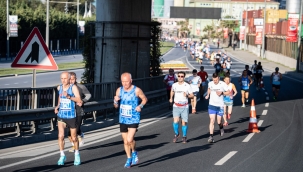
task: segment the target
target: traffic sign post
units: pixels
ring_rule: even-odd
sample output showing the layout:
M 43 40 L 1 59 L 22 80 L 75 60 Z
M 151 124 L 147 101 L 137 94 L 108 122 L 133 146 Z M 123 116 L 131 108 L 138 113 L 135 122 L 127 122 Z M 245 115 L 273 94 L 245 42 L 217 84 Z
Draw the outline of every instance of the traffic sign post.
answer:
M 43 38 L 40 32 L 37 27 L 35 27 L 30 34 L 26 40 L 24 44 L 14 60 L 11 65 L 12 68 L 16 68 L 33 69 L 33 73 L 32 88 L 36 88 L 36 69 L 45 70 L 58 70 L 58 67 Z M 35 102 L 36 96 L 35 92 L 33 92 L 32 97 L 32 108 L 36 108 Z

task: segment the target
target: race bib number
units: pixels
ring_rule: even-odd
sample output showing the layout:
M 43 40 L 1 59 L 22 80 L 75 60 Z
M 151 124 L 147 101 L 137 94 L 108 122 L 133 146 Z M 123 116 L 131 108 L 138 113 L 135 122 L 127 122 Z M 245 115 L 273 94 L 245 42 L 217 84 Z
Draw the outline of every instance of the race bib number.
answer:
M 279 81 L 279 77 L 278 76 L 274 76 L 274 80 L 275 82 Z
M 60 109 L 69 110 L 71 109 L 71 100 L 63 98 L 60 100 L 60 105 L 61 103 L 60 108 Z
M 242 85 L 245 86 L 247 86 L 247 81 L 242 81 Z
M 120 108 L 120 112 L 121 116 L 128 118 L 131 118 L 132 116 L 132 106 L 130 105 L 121 105 Z

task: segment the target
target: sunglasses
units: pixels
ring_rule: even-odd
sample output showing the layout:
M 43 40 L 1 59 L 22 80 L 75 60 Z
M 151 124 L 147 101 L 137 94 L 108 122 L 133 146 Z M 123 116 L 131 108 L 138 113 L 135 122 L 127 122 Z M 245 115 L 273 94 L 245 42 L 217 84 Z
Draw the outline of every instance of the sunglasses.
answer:
M 184 78 L 184 76 L 182 76 L 178 75 L 178 78 Z

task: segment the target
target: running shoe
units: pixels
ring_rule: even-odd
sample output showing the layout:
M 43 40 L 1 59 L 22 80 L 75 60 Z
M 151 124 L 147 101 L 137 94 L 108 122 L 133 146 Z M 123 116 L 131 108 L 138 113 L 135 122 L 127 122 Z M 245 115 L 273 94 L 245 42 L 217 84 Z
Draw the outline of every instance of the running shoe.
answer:
M 76 166 L 81 164 L 80 155 L 81 154 L 77 154 L 76 156 L 75 154 L 74 165 L 76 165 Z
M 214 140 L 212 136 L 210 136 L 208 140 L 209 143 L 214 143 Z
M 277 97 L 273 96 L 273 100 L 276 100 L 276 98 Z
M 224 129 L 222 129 L 224 128 L 220 129 L 220 135 L 223 136 L 224 134 Z
M 139 160 L 138 158 L 137 151 L 133 152 L 132 153 L 132 165 L 134 165 L 138 164 Z
M 173 141 L 175 143 L 176 143 L 179 137 L 179 133 L 178 135 L 175 135 Z
M 231 117 L 231 115 L 229 114 L 227 114 L 227 119 L 230 119 Z
M 187 137 L 183 137 L 182 139 L 182 143 L 187 143 Z
M 246 99 L 247 104 L 249 100 L 250 99 Z
M 66 156 L 60 156 L 60 157 L 57 163 L 59 165 L 64 165 L 64 163 L 66 160 Z
M 127 160 L 124 166 L 124 168 L 130 168 L 132 164 L 132 158 L 127 158 Z
M 243 103 L 241 107 L 245 108 L 246 107 L 245 104 L 244 105 Z
M 69 152 L 74 152 L 75 149 L 73 145 L 70 150 L 69 148 Z

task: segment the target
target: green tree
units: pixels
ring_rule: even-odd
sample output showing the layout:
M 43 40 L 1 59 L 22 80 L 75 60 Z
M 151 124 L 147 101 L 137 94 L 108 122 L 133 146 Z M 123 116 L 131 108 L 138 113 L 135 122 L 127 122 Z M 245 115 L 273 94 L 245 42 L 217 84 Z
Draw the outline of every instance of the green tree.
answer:
M 238 26 L 238 22 L 235 20 L 225 20 L 223 19 L 221 23 L 221 26 L 224 28 L 228 28 L 228 31 L 229 29 L 232 33 L 232 41 L 234 38 L 235 30 Z M 233 19 L 233 17 L 231 16 L 226 16 L 223 18 L 228 19 Z
M 210 25 L 206 25 L 203 29 L 202 31 L 207 33 L 207 38 L 210 39 L 208 38 L 213 38 L 215 32 L 214 31 L 214 27 Z
M 190 32 L 190 31 L 188 27 L 189 23 L 189 21 L 187 18 L 185 21 L 181 21 L 177 22 L 177 25 L 181 27 L 180 28 L 179 31 L 182 38 L 187 37 L 188 34 L 189 36 Z

